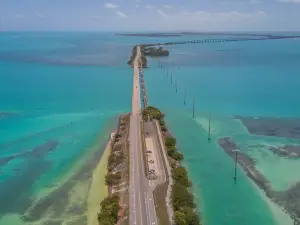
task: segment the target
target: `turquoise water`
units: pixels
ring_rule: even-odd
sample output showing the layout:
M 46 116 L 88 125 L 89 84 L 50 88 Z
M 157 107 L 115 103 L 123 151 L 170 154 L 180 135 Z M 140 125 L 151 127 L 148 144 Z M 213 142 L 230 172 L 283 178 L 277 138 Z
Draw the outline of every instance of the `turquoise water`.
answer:
M 131 52 L 133 44 L 184 39 L 196 39 L 205 37 L 180 37 L 172 38 L 115 36 L 108 33 L 69 33 L 1 33 L 0 38 L 0 201 L 0 224 L 44 224 L 48 222 L 66 221 L 70 218 L 83 214 L 74 198 L 89 190 L 84 181 L 90 180 L 90 175 L 84 173 L 86 162 L 106 142 L 109 133 L 115 128 L 115 117 L 121 113 L 131 111 L 131 92 L 132 70 L 127 67 L 126 62 Z M 157 60 L 149 60 L 150 68 L 145 71 L 146 85 L 148 90 L 150 103 L 159 107 L 165 112 L 168 125 L 178 140 L 178 146 L 185 156 L 184 164 L 188 167 L 203 220 L 207 225 L 236 224 L 255 224 L 262 225 L 289 224 L 279 222 L 271 209 L 242 171 L 238 170 L 238 184 L 233 184 L 233 162 L 216 143 L 216 138 L 224 136 L 232 136 L 245 152 L 257 159 L 257 166 L 271 182 L 275 190 L 283 190 L 300 180 L 299 175 L 290 172 L 300 169 L 299 162 L 270 156 L 262 149 L 253 149 L 252 145 L 260 143 L 276 145 L 299 141 L 280 138 L 269 138 L 250 135 L 240 122 L 232 118 L 232 115 L 300 117 L 300 108 L 297 104 L 297 86 L 299 82 L 300 41 L 293 40 L 170 46 L 171 53 L 168 62 L 179 85 L 179 92 L 175 94 L 175 85 L 171 85 L 164 72 L 159 69 Z M 207 143 L 207 116 L 212 115 L 212 141 Z M 196 119 L 191 118 L 192 99 L 196 99 Z M 183 105 L 183 89 L 187 87 L 187 106 Z M 39 200 L 48 196 L 51 200 L 47 199 L 40 204 Z
M 100 60 L 107 55 L 111 58 L 115 53 L 115 46 L 108 47 L 105 39 L 96 41 L 87 34 L 52 34 L 19 33 L 21 34 L 0 34 L 0 114 L 0 159 L 0 224 L 24 224 L 17 217 L 22 216 L 40 198 L 47 195 L 53 189 L 61 187 L 71 174 L 75 174 L 83 160 L 94 151 L 92 147 L 95 142 L 105 144 L 109 134 L 115 127 L 116 117 L 121 113 L 130 111 L 131 105 L 131 84 L 132 72 L 126 65 L 127 56 L 130 52 L 124 44 L 114 39 L 116 45 L 125 46 L 125 50 L 120 52 L 112 62 L 108 58 L 104 63 Z M 53 148 L 45 146 L 50 141 L 57 143 Z M 43 215 L 38 215 L 30 222 L 38 222 Z M 50 208 L 55 201 L 60 201 L 61 197 L 53 198 L 53 202 L 46 207 Z M 85 43 L 94 41 L 95 49 Z M 111 49 L 111 53 L 104 51 L 100 52 L 96 49 Z M 97 64 L 89 65 L 91 57 L 94 62 L 101 61 Z M 65 196 L 73 188 L 69 187 L 64 191 Z M 35 149 L 40 155 L 32 153 Z M 4 161 L 13 155 L 13 159 Z M 58 215 L 56 219 L 67 215 Z M 97 150 L 104 146 L 96 146 Z M 72 217 L 72 213 L 66 216 Z
M 282 146 L 286 144 L 300 144 L 300 141 L 283 138 L 257 136 L 249 134 L 240 121 L 232 117 L 238 115 L 260 117 L 300 117 L 299 97 L 297 91 L 300 80 L 299 74 L 300 66 L 300 40 L 278 40 L 278 41 L 226 43 L 202 45 L 171 46 L 172 53 L 167 62 L 173 75 L 173 83 L 170 82 L 170 74 L 159 68 L 157 60 L 152 60 L 150 69 L 145 72 L 146 85 L 147 85 L 150 104 L 157 106 L 166 114 L 166 119 L 171 131 L 176 137 L 178 141 L 178 146 L 185 156 L 184 164 L 188 169 L 202 214 L 204 224 L 214 225 L 227 224 L 258 224 L 262 225 L 283 224 L 290 224 L 291 221 L 282 214 L 280 210 L 274 209 L 242 171 L 238 169 L 238 181 L 235 185 L 233 179 L 234 171 L 234 162 L 218 145 L 216 141 L 220 137 L 231 136 L 242 150 L 256 160 L 256 168 L 260 170 L 270 182 L 274 190 L 286 190 L 294 184 L 300 181 L 300 175 L 294 172 L 300 169 L 300 160 L 290 160 L 275 156 L 263 147 L 249 147 L 254 145 L 263 144 L 267 146 Z M 208 118 L 210 114 L 212 118 L 212 141 L 208 143 Z M 195 98 L 195 119 L 192 118 L 192 103 Z M 183 104 L 185 87 L 187 91 L 187 106 Z M 176 95 L 174 80 L 178 83 L 179 90 Z

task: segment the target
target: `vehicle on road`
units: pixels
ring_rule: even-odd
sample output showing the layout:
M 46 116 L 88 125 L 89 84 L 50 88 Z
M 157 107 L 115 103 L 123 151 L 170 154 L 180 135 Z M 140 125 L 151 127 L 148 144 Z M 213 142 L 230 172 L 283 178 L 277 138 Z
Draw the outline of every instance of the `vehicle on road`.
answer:
M 153 169 L 151 170 L 149 170 L 149 174 L 155 174 L 155 170 Z
M 154 163 L 154 160 L 149 160 L 149 163 Z
M 152 153 L 152 151 L 147 150 L 146 153 Z

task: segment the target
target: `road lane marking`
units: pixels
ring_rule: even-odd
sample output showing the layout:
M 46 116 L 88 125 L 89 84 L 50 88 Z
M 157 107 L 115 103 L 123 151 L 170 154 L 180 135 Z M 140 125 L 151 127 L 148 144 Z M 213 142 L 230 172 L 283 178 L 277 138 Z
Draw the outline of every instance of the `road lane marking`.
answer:
M 151 222 L 149 216 L 150 210 L 148 205 L 146 201 L 146 200 L 148 197 L 147 198 L 147 194 L 148 193 L 144 192 L 145 198 L 145 204 L 146 208 L 145 206 L 147 218 L 147 224 L 149 224 Z

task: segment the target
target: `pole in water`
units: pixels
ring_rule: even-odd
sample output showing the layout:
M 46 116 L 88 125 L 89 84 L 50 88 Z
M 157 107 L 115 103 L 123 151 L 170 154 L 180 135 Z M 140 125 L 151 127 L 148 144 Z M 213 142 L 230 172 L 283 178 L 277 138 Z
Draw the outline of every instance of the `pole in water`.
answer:
M 184 105 L 186 105 L 186 89 L 185 87 L 184 98 Z
M 171 72 L 171 85 L 172 83 L 172 70 Z
M 176 94 L 177 92 L 177 80 L 175 81 L 176 89 Z
M 234 180 L 236 184 L 237 174 L 236 176 L 237 168 L 237 151 L 235 151 L 235 166 L 234 179 Z
M 193 100 L 193 117 L 194 119 L 195 107 L 195 100 Z
M 208 140 L 212 139 L 211 138 L 210 134 L 211 128 L 211 123 L 210 125 L 211 121 L 211 117 L 209 115 L 209 127 Z

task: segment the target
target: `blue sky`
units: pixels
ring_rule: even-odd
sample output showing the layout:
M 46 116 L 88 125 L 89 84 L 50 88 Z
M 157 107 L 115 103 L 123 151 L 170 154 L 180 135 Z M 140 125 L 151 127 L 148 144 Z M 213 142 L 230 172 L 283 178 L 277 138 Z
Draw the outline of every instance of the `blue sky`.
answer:
M 244 31 L 253 30 L 264 31 L 283 30 L 300 31 L 300 0 L 185 0 L 111 0 L 107 1 L 101 0 L 0 0 L 0 30 L 29 30 L 34 31 L 43 30 L 50 31 L 71 30 L 121 31 L 164 30 L 173 31 L 177 30 L 202 31 Z

